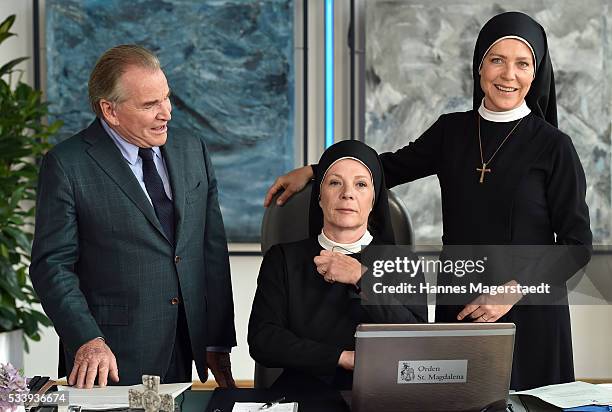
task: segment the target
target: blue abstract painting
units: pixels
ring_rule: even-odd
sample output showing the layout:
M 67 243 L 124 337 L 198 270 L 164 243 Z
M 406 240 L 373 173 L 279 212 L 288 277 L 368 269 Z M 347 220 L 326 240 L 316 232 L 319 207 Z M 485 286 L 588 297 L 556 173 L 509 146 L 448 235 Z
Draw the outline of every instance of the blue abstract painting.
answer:
M 135 43 L 147 47 L 158 55 L 173 93 L 172 126 L 188 129 L 203 136 L 212 155 L 212 159 L 219 184 L 220 202 L 229 242 L 259 242 L 264 193 L 275 177 L 294 167 L 294 140 L 293 5 L 291 0 L 46 0 L 46 74 L 47 94 L 54 116 L 65 121 L 60 139 L 66 138 L 89 125 L 95 115 L 88 109 L 87 90 L 88 77 L 98 57 L 107 49 L 118 44 Z

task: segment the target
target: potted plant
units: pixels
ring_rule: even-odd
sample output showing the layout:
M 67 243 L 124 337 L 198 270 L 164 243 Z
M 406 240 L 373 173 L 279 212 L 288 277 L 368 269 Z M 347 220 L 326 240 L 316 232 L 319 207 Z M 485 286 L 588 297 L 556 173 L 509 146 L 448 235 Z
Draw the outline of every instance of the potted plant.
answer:
M 16 355 L 17 359 L 8 359 L 18 367 L 22 366 L 23 346 L 28 350 L 26 337 L 35 341 L 40 340 L 40 327 L 51 325 L 50 319 L 32 306 L 39 302 L 31 285 L 27 274 L 30 258 L 33 229 L 34 204 L 38 171 L 37 162 L 48 148 L 47 139 L 61 127 L 60 121 L 49 125 L 43 122 L 48 113 L 47 103 L 41 102 L 42 93 L 22 82 L 23 70 L 14 68 L 20 63 L 28 58 L 21 57 L 0 65 L 0 356 L 9 357 Z M 9 31 L 15 20 L 15 15 L 11 15 L 0 24 L 0 44 L 15 34 Z M 20 346 L 17 348 L 6 347 L 16 343 Z

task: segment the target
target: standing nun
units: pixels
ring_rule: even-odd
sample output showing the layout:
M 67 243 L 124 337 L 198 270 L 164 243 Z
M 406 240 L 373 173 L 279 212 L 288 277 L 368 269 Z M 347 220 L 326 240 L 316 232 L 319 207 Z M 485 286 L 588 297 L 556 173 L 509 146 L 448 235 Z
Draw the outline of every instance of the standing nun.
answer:
M 418 139 L 395 152 L 380 155 L 388 188 L 434 174 L 439 178 L 442 196 L 443 245 L 571 245 L 571 252 L 559 254 L 560 248 L 549 246 L 545 263 L 534 270 L 505 274 L 504 285 L 545 282 L 565 291 L 565 281 L 590 260 L 592 239 L 588 209 L 585 201 L 586 183 L 583 169 L 570 137 L 558 129 L 554 78 L 544 29 L 530 17 L 520 12 L 506 12 L 493 17 L 480 31 L 474 51 L 473 68 L 474 85 L 473 110 L 443 115 Z M 569 309 L 565 295 L 554 305 L 535 305 L 522 295 L 500 294 L 493 300 L 488 296 L 463 302 L 460 306 L 439 304 L 436 308 L 436 321 L 514 322 L 517 326 L 511 383 L 511 388 L 518 390 L 572 381 L 574 377 Z M 286 188 L 281 202 L 303 186 L 314 172 L 307 166 L 279 178 L 269 190 L 266 204 L 277 190 Z

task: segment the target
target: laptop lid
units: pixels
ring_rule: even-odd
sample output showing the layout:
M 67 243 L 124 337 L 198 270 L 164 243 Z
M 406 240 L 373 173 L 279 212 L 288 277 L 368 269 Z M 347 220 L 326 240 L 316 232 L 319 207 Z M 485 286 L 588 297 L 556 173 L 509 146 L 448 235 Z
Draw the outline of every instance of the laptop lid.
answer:
M 376 411 L 478 411 L 496 402 L 504 406 L 508 395 L 512 362 L 515 328 L 513 323 L 433 323 L 429 324 L 363 324 L 358 326 L 356 332 L 356 347 L 352 397 L 352 410 L 357 412 Z

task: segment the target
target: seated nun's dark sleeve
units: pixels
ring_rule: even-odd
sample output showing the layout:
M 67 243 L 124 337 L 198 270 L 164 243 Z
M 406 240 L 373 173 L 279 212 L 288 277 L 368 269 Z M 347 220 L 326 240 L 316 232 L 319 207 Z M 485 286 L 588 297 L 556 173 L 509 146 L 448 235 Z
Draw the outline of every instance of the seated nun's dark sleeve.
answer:
M 549 166 L 546 191 L 547 204 L 556 240 L 555 245 L 538 247 L 533 248 L 540 251 L 535 262 L 517 275 L 517 282 L 527 284 L 536 284 L 543 282 L 553 285 L 565 285 L 566 281 L 589 262 L 592 252 L 592 235 L 588 208 L 585 200 L 586 188 L 586 179 L 580 160 L 569 136 L 563 134 L 554 137 L 556 140 L 553 146 Z
M 260 270 L 257 287 L 248 328 L 248 341 L 250 354 L 254 360 L 268 367 L 279 367 L 296 369 L 319 375 L 332 375 L 335 371 L 339 357 L 343 349 L 339 346 L 330 345 L 297 336 L 289 329 L 288 321 L 289 305 L 287 294 L 287 274 L 285 257 L 280 246 L 276 245 L 269 250 L 264 257 Z

